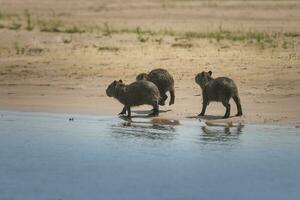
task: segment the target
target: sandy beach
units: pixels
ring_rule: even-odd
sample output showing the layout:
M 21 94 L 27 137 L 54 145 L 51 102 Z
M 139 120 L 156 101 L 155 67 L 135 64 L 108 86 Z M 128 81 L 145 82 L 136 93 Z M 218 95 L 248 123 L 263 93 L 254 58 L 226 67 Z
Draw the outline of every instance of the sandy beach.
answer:
M 202 99 L 200 87 L 194 81 L 195 74 L 212 69 L 213 77 L 226 76 L 232 78 L 238 86 L 244 114 L 241 118 L 234 117 L 229 119 L 251 123 L 269 123 L 300 124 L 300 1 L 294 1 L 151 1 L 142 1 L 132 0 L 124 2 L 117 0 L 110 1 L 82 0 L 67 1 L 9 0 L 0 0 L 0 110 L 10 110 L 40 112 L 76 113 L 103 115 L 115 115 L 121 111 L 122 105 L 114 99 L 107 97 L 105 93 L 106 88 L 112 81 L 121 79 L 126 83 L 133 82 L 137 74 L 157 68 L 165 68 L 174 76 L 176 93 L 175 105 L 161 107 L 161 117 L 181 119 L 197 116 L 201 109 Z M 207 109 L 205 119 L 220 119 L 224 114 L 225 110 L 221 103 L 211 103 Z M 134 108 L 135 114 L 141 114 L 150 107 Z M 233 100 L 231 116 L 237 112 Z

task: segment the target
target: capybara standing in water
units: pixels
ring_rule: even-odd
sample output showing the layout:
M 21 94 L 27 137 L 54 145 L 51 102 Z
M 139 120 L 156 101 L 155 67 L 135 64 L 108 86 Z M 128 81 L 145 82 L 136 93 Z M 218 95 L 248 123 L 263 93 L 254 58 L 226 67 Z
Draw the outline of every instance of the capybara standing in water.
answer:
M 174 104 L 175 100 L 174 81 L 174 80 L 172 76 L 168 71 L 164 69 L 163 69 L 160 68 L 152 70 L 149 74 L 143 73 L 139 74 L 136 78 L 137 81 L 142 80 L 147 80 L 154 83 L 158 88 L 160 93 L 161 98 L 159 102 L 160 105 L 165 105 L 165 102 L 168 97 L 166 94 L 166 92 L 170 91 L 170 100 L 169 105 L 170 105 Z
M 151 82 L 147 81 L 137 81 L 132 83 L 128 85 L 125 85 L 121 80 L 117 81 L 114 81 L 110 84 L 106 90 L 106 92 L 107 96 L 116 98 L 121 103 L 125 106 L 119 115 L 125 115 L 127 110 L 128 115 L 126 116 L 131 117 L 131 107 L 134 106 L 144 105 L 145 104 L 153 106 L 153 108 L 152 113 L 148 114 L 151 116 L 158 116 L 159 114 L 159 107 L 158 103 L 160 98 L 160 94 L 158 89 L 156 85 Z
M 242 108 L 240 103 L 240 99 L 238 94 L 238 90 L 236 85 L 233 80 L 230 79 L 226 77 L 219 77 L 214 79 L 211 77 L 212 73 L 211 71 L 207 72 L 202 72 L 196 75 L 195 80 L 197 84 L 201 87 L 202 91 L 203 101 L 203 105 L 202 110 L 199 116 L 204 116 L 206 108 L 210 101 L 214 101 L 221 102 L 226 108 L 226 112 L 224 116 L 224 118 L 228 118 L 230 115 L 230 106 L 229 101 L 231 97 L 232 97 L 235 102 L 237 106 L 237 112 L 236 116 L 241 116 L 242 114 Z

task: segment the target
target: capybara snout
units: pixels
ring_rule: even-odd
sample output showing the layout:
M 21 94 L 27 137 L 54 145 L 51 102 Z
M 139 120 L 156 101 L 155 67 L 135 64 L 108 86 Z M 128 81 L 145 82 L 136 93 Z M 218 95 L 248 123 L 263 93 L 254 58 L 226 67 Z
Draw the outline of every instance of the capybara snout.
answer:
M 213 78 L 211 78 L 212 72 L 213 71 L 205 72 L 204 71 L 202 72 L 197 74 L 195 78 L 195 82 L 202 88 L 204 88 L 205 84 Z

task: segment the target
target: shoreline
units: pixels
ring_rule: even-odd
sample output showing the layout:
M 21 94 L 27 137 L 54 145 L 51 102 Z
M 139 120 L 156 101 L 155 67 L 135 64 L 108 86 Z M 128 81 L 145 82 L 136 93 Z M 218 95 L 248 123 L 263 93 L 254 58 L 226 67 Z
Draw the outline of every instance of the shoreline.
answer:
M 146 115 L 140 114 L 134 114 L 131 119 L 133 123 L 141 123 L 138 121 L 162 125 L 182 125 L 181 122 L 189 122 L 198 121 L 203 123 L 207 126 L 216 127 L 228 127 L 228 128 L 241 126 L 252 125 L 256 125 L 279 126 L 286 126 L 298 128 L 300 127 L 300 123 L 296 122 L 253 122 L 245 120 L 245 118 L 241 117 L 237 117 L 233 116 L 226 119 L 219 118 L 217 119 L 205 119 L 205 117 L 190 117 L 188 116 L 179 118 L 159 116 L 157 117 L 149 117 L 145 114 Z M 24 114 L 43 115 L 43 116 L 52 115 L 67 116 L 76 120 L 76 117 L 90 117 L 94 118 L 95 117 L 115 117 L 126 122 L 131 122 L 125 118 L 121 116 L 110 114 L 102 114 L 82 112 L 58 112 L 46 110 L 35 111 L 23 109 L 18 109 L 6 108 L 0 107 L 0 115 L 2 118 L 2 113 Z M 139 110 L 132 110 L 133 113 L 139 112 Z M 174 124 L 173 121 L 178 121 Z

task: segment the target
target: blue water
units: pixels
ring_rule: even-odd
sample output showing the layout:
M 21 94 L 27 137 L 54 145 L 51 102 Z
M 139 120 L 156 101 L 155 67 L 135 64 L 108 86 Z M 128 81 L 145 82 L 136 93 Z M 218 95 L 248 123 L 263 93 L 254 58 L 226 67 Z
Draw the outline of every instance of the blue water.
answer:
M 0 200 L 27 200 L 32 199 L 45 200 L 55 200 L 62 199 L 67 200 L 88 199 L 121 200 L 192 199 L 210 200 L 219 199 L 237 200 L 254 199 L 284 199 L 295 200 L 300 198 L 300 129 L 292 126 L 248 125 L 241 127 L 228 128 L 207 126 L 198 120 L 181 121 L 179 125 L 172 125 L 154 124 L 148 119 L 134 119 L 134 123 L 129 124 L 120 118 L 109 116 L 90 116 L 8 112 L 0 112 Z M 74 121 L 69 121 L 69 117 L 74 117 Z

